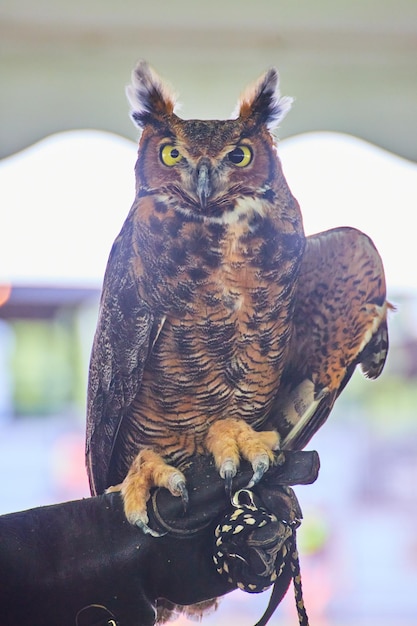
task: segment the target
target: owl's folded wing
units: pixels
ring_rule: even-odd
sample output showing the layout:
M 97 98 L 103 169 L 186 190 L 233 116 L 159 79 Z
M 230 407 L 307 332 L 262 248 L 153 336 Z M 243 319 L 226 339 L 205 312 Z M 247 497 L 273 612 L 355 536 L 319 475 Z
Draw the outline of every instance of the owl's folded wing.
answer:
M 99 318 L 91 355 L 88 387 L 87 408 L 86 455 L 87 469 L 91 490 L 94 495 L 102 493 L 109 485 L 109 473 L 119 428 L 125 414 L 136 395 L 141 384 L 144 367 L 150 352 L 164 322 L 164 318 L 154 315 L 146 303 L 140 298 L 133 271 L 129 271 L 131 251 L 128 244 L 130 237 L 127 230 L 131 228 L 130 220 L 127 220 L 111 251 L 105 275 L 100 306 Z
M 281 381 L 281 386 L 268 426 L 273 425 L 281 434 L 281 445 L 283 449 L 302 449 L 326 420 L 336 400 L 348 382 L 358 364 L 368 378 L 377 378 L 383 369 L 388 349 L 387 310 L 393 308 L 386 300 L 386 291 L 384 271 L 380 256 L 371 239 L 363 233 L 353 228 L 340 227 L 307 237 L 307 244 L 301 268 L 294 311 L 294 326 L 288 359 Z

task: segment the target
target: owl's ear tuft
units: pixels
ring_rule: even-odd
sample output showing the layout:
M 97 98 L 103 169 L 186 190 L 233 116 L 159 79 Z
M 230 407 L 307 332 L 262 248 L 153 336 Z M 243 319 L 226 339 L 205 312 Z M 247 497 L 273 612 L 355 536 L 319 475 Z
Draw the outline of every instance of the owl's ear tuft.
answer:
M 247 88 L 243 93 L 238 104 L 238 108 L 237 112 L 240 118 L 246 121 L 252 120 L 257 124 L 265 124 L 269 130 L 273 130 L 284 118 L 287 113 L 290 109 L 293 101 L 292 97 L 282 97 L 280 93 L 279 84 L 279 76 L 276 68 L 271 68 L 252 85 Z
M 132 82 L 126 89 L 126 94 L 131 105 L 131 110 L 130 114 L 133 121 L 139 128 L 143 128 L 147 123 L 154 121 L 161 121 L 168 116 L 173 114 L 176 99 L 173 93 L 146 61 L 141 59 L 132 73 Z

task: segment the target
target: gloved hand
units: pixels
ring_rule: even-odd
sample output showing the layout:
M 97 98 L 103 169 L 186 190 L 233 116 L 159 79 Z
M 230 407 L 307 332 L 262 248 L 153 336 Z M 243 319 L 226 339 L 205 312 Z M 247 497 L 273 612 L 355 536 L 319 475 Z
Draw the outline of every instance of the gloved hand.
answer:
M 274 584 L 270 613 L 284 596 L 294 574 L 288 549 L 293 530 L 302 515 L 290 485 L 311 483 L 316 479 L 319 465 L 317 452 L 286 452 L 284 464 L 273 466 L 258 485 L 250 491 L 244 489 L 252 474 L 251 466 L 244 464 L 234 480 L 235 505 L 229 502 L 224 490 L 224 484 L 209 458 L 198 457 L 185 472 L 190 499 L 188 511 L 184 513 L 181 502 L 166 490 L 157 489 L 148 504 L 149 524 L 163 536 L 157 537 L 146 535 L 126 521 L 120 495 L 116 493 L 0 516 L 0 603 L 4 625 L 15 626 L 30 623 L 40 626 L 152 626 L 155 622 L 157 606 L 190 605 L 226 594 L 238 586 L 254 593 Z M 256 521 L 243 524 L 244 530 L 233 533 L 228 530 L 229 522 L 238 526 L 238 517 L 251 514 Z M 253 505 L 235 518 L 236 510 Z M 269 516 L 269 523 L 261 524 Z

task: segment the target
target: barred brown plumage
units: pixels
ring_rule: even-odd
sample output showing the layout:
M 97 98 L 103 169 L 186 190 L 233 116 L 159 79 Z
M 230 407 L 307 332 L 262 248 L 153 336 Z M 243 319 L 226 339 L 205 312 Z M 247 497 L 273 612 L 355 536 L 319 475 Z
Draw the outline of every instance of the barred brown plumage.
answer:
M 337 229 L 305 239 L 300 209 L 284 178 L 272 131 L 290 107 L 291 99 L 280 97 L 277 70 L 270 70 L 242 94 L 235 119 L 205 121 L 180 119 L 174 112 L 175 98 L 145 61 L 135 68 L 128 93 L 132 106 L 132 118 L 142 130 L 136 166 L 136 195 L 132 208 L 112 248 L 104 279 L 98 323 L 91 355 L 88 395 L 86 454 L 92 494 L 114 487 L 122 491 L 127 518 L 147 531 L 146 501 L 153 486 L 164 486 L 187 502 L 185 479 L 181 470 L 192 455 L 212 453 L 229 490 L 241 456 L 253 464 L 255 484 L 268 468 L 276 447 L 302 448 L 326 418 L 358 362 L 370 377 L 380 375 L 387 351 L 385 278 L 379 255 L 369 238 L 354 229 Z

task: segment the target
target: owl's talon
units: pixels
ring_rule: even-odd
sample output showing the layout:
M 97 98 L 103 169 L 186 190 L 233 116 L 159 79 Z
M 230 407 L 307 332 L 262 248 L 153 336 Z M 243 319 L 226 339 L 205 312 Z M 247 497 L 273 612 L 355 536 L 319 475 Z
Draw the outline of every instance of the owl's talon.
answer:
M 186 485 L 184 481 L 181 481 L 177 486 L 182 501 L 184 512 L 184 514 L 187 510 L 189 501 L 188 489 L 187 491 Z
M 168 464 L 159 454 L 150 449 L 143 449 L 135 458 L 121 486 L 125 515 L 130 523 L 139 527 L 144 533 L 156 537 L 162 536 L 157 532 L 152 530 L 148 525 L 148 518 L 146 512 L 146 504 L 150 497 L 152 488 L 167 488 L 173 496 L 180 496 L 185 510 L 188 502 L 188 494 L 185 484 L 185 477 L 181 471 Z
M 145 534 L 149 534 L 153 537 L 158 538 L 163 536 L 168 533 L 159 533 L 158 531 L 154 530 L 147 525 L 142 519 L 138 519 L 135 521 L 135 525 Z
M 247 486 L 250 489 L 258 483 L 269 468 L 270 464 L 268 456 L 264 454 L 258 457 L 252 464 L 254 471 L 253 475 Z
M 231 497 L 232 489 L 233 478 L 234 478 L 237 472 L 237 467 L 233 460 L 227 458 L 222 464 L 219 471 L 221 478 L 223 478 L 225 482 L 225 490 L 228 496 Z
M 227 495 L 230 500 L 232 496 L 232 491 L 233 481 L 234 475 L 232 471 L 228 470 L 224 473 L 225 490 Z
M 284 464 L 286 459 L 285 454 L 283 451 L 280 451 L 275 454 L 274 463 L 274 465 L 279 466 L 283 465 Z
M 170 476 L 167 486 L 171 493 L 175 496 L 180 496 L 183 504 L 184 512 L 186 512 L 188 506 L 189 500 L 188 492 L 184 478 L 183 474 L 176 472 Z

